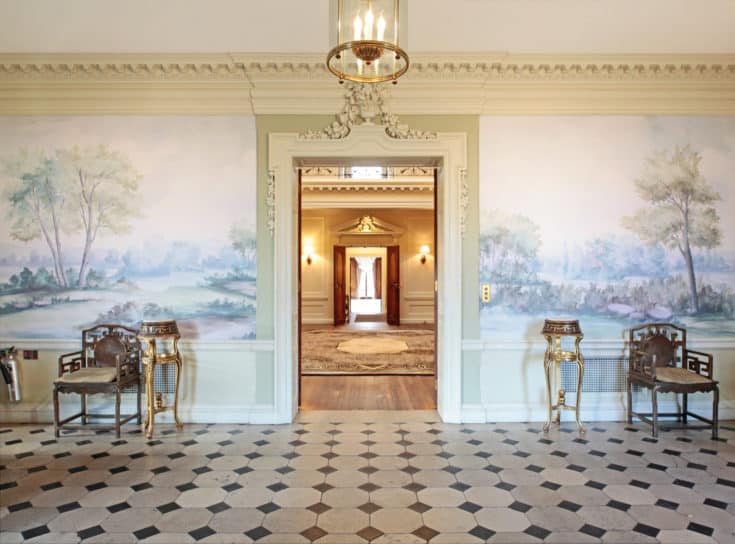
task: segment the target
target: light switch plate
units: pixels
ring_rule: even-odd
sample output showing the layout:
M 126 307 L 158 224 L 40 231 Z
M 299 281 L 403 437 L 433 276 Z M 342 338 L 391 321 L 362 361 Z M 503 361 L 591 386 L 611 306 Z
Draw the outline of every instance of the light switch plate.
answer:
M 481 299 L 483 303 L 489 303 L 491 300 L 491 288 L 490 284 L 483 284 L 481 287 Z

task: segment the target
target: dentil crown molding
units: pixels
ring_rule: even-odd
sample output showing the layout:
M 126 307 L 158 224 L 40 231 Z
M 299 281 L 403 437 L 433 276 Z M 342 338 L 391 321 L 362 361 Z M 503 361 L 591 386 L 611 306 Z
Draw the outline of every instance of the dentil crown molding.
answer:
M 0 54 L 0 114 L 131 114 L 136 113 L 253 114 L 334 114 L 344 91 L 324 65 L 324 54 L 265 54 L 243 53 L 202 54 L 96 54 Z M 394 113 L 409 114 L 735 114 L 735 55 L 520 55 L 493 53 L 424 54 L 412 56 L 411 68 L 396 86 L 385 86 Z

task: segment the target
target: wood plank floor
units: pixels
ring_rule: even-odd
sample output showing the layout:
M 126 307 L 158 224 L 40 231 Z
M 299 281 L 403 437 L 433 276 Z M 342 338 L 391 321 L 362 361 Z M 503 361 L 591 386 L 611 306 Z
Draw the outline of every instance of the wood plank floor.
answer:
M 434 376 L 399 376 L 395 375 L 373 376 L 301 376 L 301 410 L 430 410 L 436 408 L 434 386 Z

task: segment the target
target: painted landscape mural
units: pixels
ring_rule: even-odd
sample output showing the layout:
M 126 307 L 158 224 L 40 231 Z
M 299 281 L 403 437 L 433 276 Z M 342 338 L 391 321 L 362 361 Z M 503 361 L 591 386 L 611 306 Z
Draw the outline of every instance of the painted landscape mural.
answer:
M 480 158 L 480 282 L 492 285 L 492 302 L 481 305 L 481 334 L 492 338 L 537 340 L 545 317 L 571 317 L 579 319 L 586 338 L 623 339 L 627 328 L 643 322 L 670 321 L 687 327 L 693 336 L 735 338 L 735 122 L 735 118 L 709 117 L 563 117 L 507 118 L 485 117 L 481 119 Z
M 254 118 L 245 116 L 221 117 L 12 117 L 0 118 L 0 210 L 3 228 L 0 232 L 0 337 L 79 338 L 80 330 L 100 322 L 120 323 L 135 327 L 143 320 L 176 319 L 185 337 L 211 339 L 254 339 L 256 302 L 255 219 L 256 167 Z

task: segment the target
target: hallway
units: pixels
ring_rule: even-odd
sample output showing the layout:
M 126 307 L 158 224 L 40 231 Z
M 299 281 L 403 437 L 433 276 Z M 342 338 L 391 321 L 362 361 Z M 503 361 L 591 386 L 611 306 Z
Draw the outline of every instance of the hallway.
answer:
M 55 440 L 50 425 L 1 425 L 0 520 L 2 542 L 147 542 L 372 543 L 591 542 L 733 542 L 735 477 L 735 426 L 724 421 L 719 442 L 711 442 L 708 431 L 670 431 L 653 440 L 641 424 L 591 423 L 585 439 L 578 438 L 572 422 L 543 435 L 540 423 L 444 424 L 433 411 L 373 412 L 305 412 L 291 425 L 186 425 L 183 433 L 161 424 L 153 440 L 146 440 L 135 425 L 126 425 L 119 441 L 111 433 L 71 432 Z
M 433 410 L 436 406 L 435 375 L 404 375 L 400 374 L 388 375 L 376 373 L 372 375 L 301 375 L 301 410 Z M 352 331 L 386 331 L 415 330 L 434 331 L 434 326 L 430 324 L 422 324 L 398 326 L 388 325 L 384 322 L 356 322 L 326 329 L 348 333 Z M 305 325 L 301 331 L 311 331 L 325 329 L 325 327 Z M 370 358 L 380 358 L 382 355 L 374 355 Z M 306 341 L 306 336 L 302 333 L 302 340 Z

